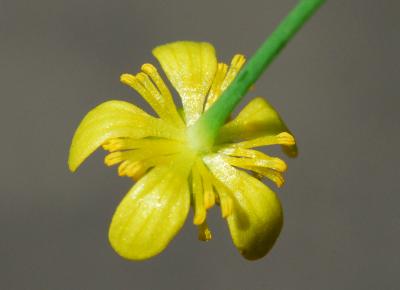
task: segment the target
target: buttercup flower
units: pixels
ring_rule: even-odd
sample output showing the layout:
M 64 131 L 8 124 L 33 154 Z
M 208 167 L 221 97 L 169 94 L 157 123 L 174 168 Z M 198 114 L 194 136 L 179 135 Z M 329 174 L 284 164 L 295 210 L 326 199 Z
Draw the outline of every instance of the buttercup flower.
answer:
M 69 169 L 74 172 L 84 160 L 100 146 L 109 152 L 104 161 L 109 166 L 118 164 L 118 175 L 133 178 L 136 182 L 119 205 L 113 217 L 109 231 L 109 240 L 116 252 L 127 259 L 140 260 L 151 257 L 161 252 L 178 232 L 186 220 L 190 207 L 194 210 L 193 223 L 198 227 L 199 239 L 206 241 L 212 238 L 207 223 L 207 211 L 216 204 L 220 206 L 222 215 L 227 221 L 233 242 L 243 256 L 248 259 L 257 259 L 264 256 L 272 247 L 281 230 L 283 220 L 280 202 L 274 192 L 260 180 L 264 177 L 271 180 L 279 187 L 284 183 L 283 173 L 287 167 L 284 161 L 257 150 L 258 147 L 279 144 L 291 157 L 296 155 L 295 140 L 277 112 L 262 98 L 255 98 L 234 118 L 223 125 L 213 143 L 204 142 L 204 132 L 193 129 L 201 116 L 213 105 L 239 72 L 245 62 L 244 55 L 234 55 L 230 66 L 217 62 L 213 46 L 207 43 L 187 42 L 176 42 L 156 47 L 153 51 L 168 79 L 181 98 L 183 110 L 176 108 L 170 91 L 155 67 L 146 63 L 137 75 L 122 74 L 121 81 L 135 90 L 151 105 L 158 117 L 152 116 L 131 103 L 114 100 L 103 103 L 89 112 L 81 122 L 72 140 L 69 158 Z
M 186 220 L 190 207 L 194 209 L 193 223 L 198 226 L 199 240 L 211 240 L 211 232 L 206 223 L 207 211 L 216 204 L 220 206 L 222 215 L 227 221 L 233 242 L 243 256 L 251 260 L 261 258 L 270 250 L 280 233 L 283 221 L 281 206 L 276 194 L 260 181 L 264 177 L 271 180 L 279 187 L 285 183 L 282 174 L 286 169 L 285 161 L 269 156 L 255 148 L 270 145 L 280 145 L 289 156 L 296 156 L 297 152 L 294 138 L 276 111 L 263 98 L 255 98 L 233 119 L 226 122 L 230 114 L 251 86 L 312 14 L 323 4 L 324 0 L 301 0 L 250 59 L 243 69 L 244 55 L 235 55 L 229 67 L 217 61 L 213 46 L 207 43 L 177 42 L 157 47 L 153 51 L 170 82 L 180 96 L 183 108 L 177 110 L 171 93 L 154 66 L 150 64 L 142 65 L 142 71 L 135 75 L 123 74 L 120 81 L 136 90 L 153 108 L 158 117 L 150 115 L 134 105 L 123 101 L 108 101 L 91 110 L 81 122 L 73 138 L 68 163 L 71 171 L 75 171 L 82 162 L 100 146 L 110 152 L 105 159 L 105 163 L 110 166 L 118 164 L 118 175 L 131 177 L 136 183 L 121 202 L 114 215 L 109 230 L 109 239 L 112 246 L 122 257 L 134 260 L 147 259 L 161 252 L 178 232 Z

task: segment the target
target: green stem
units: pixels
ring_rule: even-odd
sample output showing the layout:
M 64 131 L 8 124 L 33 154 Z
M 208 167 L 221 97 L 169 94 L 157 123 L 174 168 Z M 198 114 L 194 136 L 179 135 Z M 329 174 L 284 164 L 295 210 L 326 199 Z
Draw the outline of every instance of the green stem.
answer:
M 250 88 L 257 80 L 288 42 L 325 0 L 301 0 L 297 5 L 286 17 L 269 37 L 249 60 L 245 66 L 234 80 L 215 103 L 201 117 L 195 124 L 192 129 L 192 133 L 202 138 L 202 142 L 195 147 L 210 148 L 214 142 L 218 134 L 219 130 L 223 125 L 228 117 Z

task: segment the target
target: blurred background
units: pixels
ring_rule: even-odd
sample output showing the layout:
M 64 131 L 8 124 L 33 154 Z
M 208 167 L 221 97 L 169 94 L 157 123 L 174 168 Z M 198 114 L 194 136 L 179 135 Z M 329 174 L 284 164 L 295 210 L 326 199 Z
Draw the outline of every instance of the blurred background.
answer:
M 329 1 L 293 40 L 247 96 L 245 102 L 256 96 L 264 96 L 277 108 L 297 138 L 300 150 L 299 158 L 288 161 L 287 184 L 277 191 L 285 210 L 285 226 L 277 243 L 269 255 L 255 262 L 244 260 L 233 246 L 226 226 L 216 207 L 211 212 L 210 224 L 214 239 L 207 243 L 197 241 L 197 230 L 191 223 L 191 216 L 181 232 L 161 255 L 145 262 L 128 262 L 117 256 L 108 244 L 107 233 L 110 220 L 117 205 L 133 183 L 128 179 L 118 177 L 115 169 L 103 166 L 104 151 L 98 150 L 74 175 L 68 171 L 66 162 L 71 138 L 81 118 L 94 106 L 109 99 L 119 99 L 144 104 L 136 92 L 119 83 L 119 75 L 125 72 L 136 73 L 144 62 L 156 63 L 150 52 L 154 46 L 177 40 L 207 41 L 215 44 L 219 59 L 228 62 L 237 51 L 250 56 L 284 16 L 298 2 L 294 0 L 242 1 L 184 1 L 88 0 L 0 0 L 0 130 L 1 134 L 0 191 L 0 289 L 97 289 L 222 289 L 281 290 L 292 289 L 399 289 L 400 199 L 399 75 L 399 1 L 343 0 Z

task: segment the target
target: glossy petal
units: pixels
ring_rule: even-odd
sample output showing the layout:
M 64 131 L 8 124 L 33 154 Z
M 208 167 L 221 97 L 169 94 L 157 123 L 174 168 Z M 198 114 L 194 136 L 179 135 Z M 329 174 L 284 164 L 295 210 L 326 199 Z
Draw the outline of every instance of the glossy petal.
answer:
M 68 163 L 71 171 L 75 171 L 80 164 L 94 151 L 108 139 L 120 137 L 141 138 L 152 136 L 168 138 L 179 138 L 181 133 L 176 129 L 167 123 L 160 119 L 155 118 L 149 115 L 137 107 L 129 103 L 122 101 L 109 101 L 99 105 L 93 109 L 84 117 L 75 133 L 71 144 Z
M 261 136 L 276 135 L 282 132 L 291 132 L 287 127 L 278 113 L 267 101 L 260 97 L 254 99 L 248 104 L 243 109 L 236 118 L 224 125 L 221 129 L 219 138 L 219 142 L 236 141 L 246 139 L 256 138 Z M 284 150 L 289 156 L 293 157 L 297 156 L 297 147 L 295 144 L 288 146 L 282 146 Z
M 251 260 L 258 259 L 266 255 L 272 247 L 278 236 L 282 228 L 283 220 L 281 205 L 276 195 L 266 186 L 262 182 L 243 171 L 234 168 L 224 161 L 222 155 L 216 154 L 205 157 L 204 160 L 215 177 L 221 181 L 231 192 L 233 199 L 233 210 L 231 214 L 227 219 L 231 235 L 234 243 L 244 257 Z
M 190 195 L 188 187 L 188 170 L 187 166 L 183 167 L 175 164 L 170 167 L 157 167 L 151 171 L 137 182 L 124 198 L 118 207 L 113 217 L 109 232 L 109 239 L 112 246 L 118 254 L 127 259 L 136 260 L 141 260 L 149 258 L 159 253 L 166 247 L 183 225 L 188 213 L 190 206 Z
M 153 53 L 160 63 L 168 78 L 181 97 L 185 114 L 187 125 L 192 125 L 200 116 L 203 110 L 205 99 L 214 77 L 217 67 L 217 62 L 214 47 L 208 43 L 182 41 L 168 44 L 157 47 L 153 50 Z

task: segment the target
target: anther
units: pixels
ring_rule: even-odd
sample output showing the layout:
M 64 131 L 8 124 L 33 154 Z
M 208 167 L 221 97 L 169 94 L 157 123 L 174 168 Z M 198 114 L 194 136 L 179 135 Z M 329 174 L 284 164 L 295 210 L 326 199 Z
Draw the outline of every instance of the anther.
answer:
M 225 218 L 226 218 L 232 214 L 233 208 L 233 203 L 232 198 L 228 196 L 223 196 L 225 197 L 221 198 L 220 205 L 221 203 L 221 209 L 222 217 Z
M 217 70 L 207 98 L 207 101 L 205 107 L 205 111 L 216 101 L 221 94 L 221 87 L 222 83 L 225 78 L 227 71 L 228 67 L 226 64 L 222 63 L 218 63 Z
M 122 161 L 123 159 L 122 153 L 118 151 L 119 152 L 113 152 L 109 154 L 105 157 L 104 161 L 107 166 L 111 166 L 116 164 Z
M 282 132 L 276 136 L 277 138 L 278 144 L 290 146 L 295 144 L 295 140 L 293 136 L 290 134 L 286 132 Z
M 204 205 L 204 197 L 203 186 L 200 174 L 197 169 L 198 167 L 196 169 L 196 166 L 192 172 L 192 177 L 193 181 L 192 181 L 194 200 L 194 206 L 195 212 L 193 222 L 194 224 L 199 225 L 203 223 L 205 221 L 206 217 L 206 209 Z
M 138 81 L 137 80 L 134 75 L 129 74 L 125 73 L 127 74 L 123 74 L 120 76 L 120 80 L 122 83 L 132 87 L 136 85 Z
M 117 138 L 112 138 L 114 139 L 109 139 L 102 145 L 103 149 L 111 152 L 115 151 L 120 150 L 124 142 L 121 139 Z
M 223 218 L 226 218 L 232 214 L 233 210 L 233 201 L 231 196 L 230 195 L 229 189 L 226 189 L 225 186 L 217 182 L 216 184 L 219 198 L 219 202 L 221 209 L 221 214 Z
M 152 64 L 146 63 L 147 64 L 143 64 L 141 68 L 142 71 L 151 76 L 152 75 L 156 73 L 158 74 L 157 70 Z

